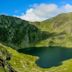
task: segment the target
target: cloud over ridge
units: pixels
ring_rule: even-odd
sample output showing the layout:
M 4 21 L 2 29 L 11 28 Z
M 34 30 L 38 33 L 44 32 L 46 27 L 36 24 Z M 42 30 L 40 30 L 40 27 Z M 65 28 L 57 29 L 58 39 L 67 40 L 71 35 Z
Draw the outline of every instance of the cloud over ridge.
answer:
M 61 13 L 72 12 L 72 5 L 71 4 L 67 4 L 60 6 L 59 6 L 55 4 L 47 4 L 44 3 L 40 4 L 35 4 L 30 8 L 25 12 L 27 13 L 22 13 L 21 16 L 16 16 L 24 20 L 35 22 L 33 21 L 42 21 L 48 19 L 57 15 Z

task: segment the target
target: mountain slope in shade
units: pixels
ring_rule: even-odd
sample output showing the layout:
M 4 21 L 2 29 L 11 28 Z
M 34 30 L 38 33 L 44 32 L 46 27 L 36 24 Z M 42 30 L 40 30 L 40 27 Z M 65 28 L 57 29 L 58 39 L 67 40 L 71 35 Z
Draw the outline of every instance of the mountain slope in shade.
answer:
M 18 18 L 8 16 L 2 15 L 0 17 L 0 42 L 5 44 L 6 42 L 6 44 L 16 48 L 20 48 L 29 47 L 35 45 L 35 43 L 40 42 L 38 41 L 44 40 L 48 38 L 52 35 L 53 35 L 53 33 L 45 32 L 47 31 L 42 31 L 30 23 L 30 22 L 22 20 Z

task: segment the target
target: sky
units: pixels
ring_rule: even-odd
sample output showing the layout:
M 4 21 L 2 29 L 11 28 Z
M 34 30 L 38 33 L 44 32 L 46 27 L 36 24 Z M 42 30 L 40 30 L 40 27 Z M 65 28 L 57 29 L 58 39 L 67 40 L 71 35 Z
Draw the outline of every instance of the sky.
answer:
M 34 21 L 32 22 L 37 21 L 42 21 L 48 19 L 57 15 L 61 13 L 63 13 L 72 12 L 72 0 L 0 0 L 0 15 L 5 14 L 3 15 L 15 16 L 20 18 L 24 20 L 30 21 Z

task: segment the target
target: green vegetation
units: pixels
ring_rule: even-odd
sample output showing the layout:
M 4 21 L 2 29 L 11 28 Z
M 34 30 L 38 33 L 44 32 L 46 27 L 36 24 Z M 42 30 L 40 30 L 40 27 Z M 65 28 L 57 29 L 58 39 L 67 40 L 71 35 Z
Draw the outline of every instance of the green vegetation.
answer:
M 72 13 L 64 13 L 50 19 L 46 20 L 42 22 L 30 22 L 14 17 L 2 15 L 0 15 L 0 72 L 72 72 Z
M 11 54 L 9 53 L 4 45 L 0 44 L 0 72 L 18 72 L 16 71 L 15 71 L 9 63 L 9 62 L 11 59 Z
M 40 40 L 45 40 L 46 39 L 52 35 L 52 33 L 44 31 L 42 31 L 30 23 L 30 22 L 22 20 L 18 18 L 7 16 L 1 15 L 0 18 L 0 42 L 10 46 L 17 49 L 20 48 L 28 47 L 33 46 L 35 46 L 36 43 L 42 41 Z

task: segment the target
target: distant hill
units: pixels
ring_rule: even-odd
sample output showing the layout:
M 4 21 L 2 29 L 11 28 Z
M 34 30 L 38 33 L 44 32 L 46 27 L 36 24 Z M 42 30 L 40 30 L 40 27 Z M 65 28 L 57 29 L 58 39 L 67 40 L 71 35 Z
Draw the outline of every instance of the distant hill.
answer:
M 72 13 L 62 13 L 64 14 L 60 14 L 55 17 L 52 18 L 44 21 L 42 22 L 41 23 L 42 27 L 44 25 L 48 31 L 48 27 L 51 31 L 52 30 L 56 32 L 61 32 L 72 33 L 72 26 L 71 28 L 72 24 Z
M 72 12 L 68 13 L 63 13 L 56 16 L 50 19 L 40 22 L 31 23 L 43 31 L 46 31 L 58 34 L 60 34 L 52 38 L 49 39 L 51 40 L 48 40 L 48 39 L 42 42 L 41 45 L 43 43 L 45 45 L 49 44 L 48 43 L 48 41 L 53 41 L 55 44 L 53 45 L 58 45 L 63 46 L 72 47 Z

